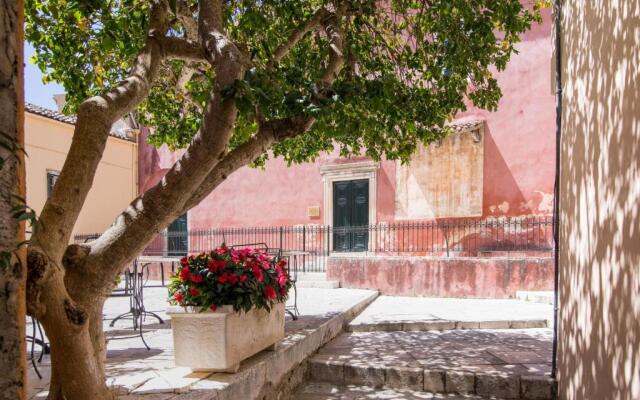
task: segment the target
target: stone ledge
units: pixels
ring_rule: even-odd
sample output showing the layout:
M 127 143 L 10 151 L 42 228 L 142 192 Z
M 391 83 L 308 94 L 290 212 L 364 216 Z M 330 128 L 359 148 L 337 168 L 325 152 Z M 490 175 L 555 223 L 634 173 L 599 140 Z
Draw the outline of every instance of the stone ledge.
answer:
M 493 321 L 449 321 L 445 320 L 423 321 L 394 321 L 374 323 L 352 323 L 347 326 L 347 331 L 354 332 L 397 331 L 431 331 L 481 329 L 517 329 L 540 328 L 545 328 L 549 327 L 548 321 L 540 319 L 531 319 L 533 320 Z

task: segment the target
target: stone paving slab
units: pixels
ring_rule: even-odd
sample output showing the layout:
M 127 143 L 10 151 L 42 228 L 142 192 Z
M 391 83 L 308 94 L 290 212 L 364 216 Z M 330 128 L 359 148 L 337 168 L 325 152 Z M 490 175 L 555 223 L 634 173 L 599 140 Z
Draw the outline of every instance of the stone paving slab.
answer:
M 374 400 L 421 400 L 436 399 L 459 400 L 478 400 L 482 397 L 440 393 L 428 393 L 423 391 L 406 389 L 379 389 L 372 387 L 356 385 L 337 386 L 329 383 L 321 382 L 312 382 L 304 385 L 296 392 L 293 398 L 295 400 L 366 400 L 370 399 Z
M 310 372 L 312 380 L 340 385 L 348 384 L 363 385 L 375 388 L 408 388 L 430 392 L 442 392 L 469 395 L 493 396 L 510 399 L 551 399 L 553 383 L 549 376 L 551 368 L 551 345 L 552 331 L 548 329 L 530 329 L 524 330 L 511 329 L 507 330 L 461 330 L 418 332 L 354 332 L 341 335 L 320 350 L 311 361 Z
M 467 329 L 511 329 L 544 328 L 551 326 L 553 311 L 552 306 L 511 299 L 464 299 L 380 296 L 361 314 L 349 324 L 348 330 L 356 332 L 387 331 L 417 331 Z
M 285 337 L 276 351 L 264 351 L 242 363 L 240 371 L 236 374 L 210 373 L 194 373 L 190 369 L 174 366 L 171 325 L 165 314 L 167 293 L 166 288 L 145 288 L 145 305 L 147 310 L 157 312 L 166 322 L 162 324 L 150 319 L 145 324 L 145 338 L 151 349 L 147 351 L 139 337 L 109 341 L 106 367 L 109 385 L 119 394 L 119 399 L 172 400 L 217 399 L 253 399 L 262 391 L 277 387 L 280 380 L 343 330 L 345 325 L 377 297 L 377 291 L 350 289 L 298 289 L 298 306 L 301 316 L 294 322 L 288 315 L 285 325 Z M 105 328 L 109 337 L 117 337 L 122 334 L 131 335 L 130 321 L 118 321 L 113 329 L 107 323 L 114 317 L 128 310 L 128 298 L 109 298 L 105 306 Z M 43 362 L 37 365 L 44 376 L 39 380 L 31 367 L 29 374 L 29 399 L 46 399 L 50 369 L 50 358 L 45 356 Z

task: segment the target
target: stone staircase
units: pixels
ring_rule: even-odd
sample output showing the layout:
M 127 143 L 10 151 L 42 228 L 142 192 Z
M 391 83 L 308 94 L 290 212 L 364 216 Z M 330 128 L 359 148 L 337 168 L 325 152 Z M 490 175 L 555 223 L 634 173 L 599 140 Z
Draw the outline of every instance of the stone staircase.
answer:
M 487 317 L 486 321 L 481 318 L 476 322 L 450 320 L 446 321 L 389 321 L 389 317 L 378 313 L 391 306 L 396 307 L 396 313 L 404 312 L 421 302 L 425 304 L 440 304 L 441 300 L 387 299 L 380 297 L 349 325 L 346 331 L 325 346 L 309 360 L 308 381 L 299 387 L 294 396 L 295 400 L 346 399 L 397 399 L 402 400 L 435 399 L 499 399 L 552 400 L 555 389 L 554 381 L 550 378 L 551 366 L 551 331 L 542 317 L 516 321 L 512 320 L 522 303 L 514 303 L 513 310 L 495 309 L 499 303 L 490 302 L 485 306 L 476 301 L 462 300 L 459 307 L 474 312 L 477 316 Z M 484 307 L 510 318 L 501 322 L 491 318 L 493 313 L 482 312 Z M 456 313 L 450 305 L 449 317 Z M 406 304 L 403 308 L 398 302 Z
M 327 279 L 326 273 L 320 272 L 298 272 L 297 276 L 297 280 L 296 284 L 297 288 L 313 288 L 332 289 L 339 288 L 340 286 L 339 282 L 330 280 Z

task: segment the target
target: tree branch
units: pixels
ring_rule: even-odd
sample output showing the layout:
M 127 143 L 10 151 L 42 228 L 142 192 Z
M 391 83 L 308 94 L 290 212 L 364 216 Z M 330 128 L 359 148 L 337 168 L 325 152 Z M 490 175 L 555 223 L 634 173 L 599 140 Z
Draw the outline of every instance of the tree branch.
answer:
M 40 216 L 40 227 L 34 232 L 32 243 L 37 246 L 53 260 L 61 260 L 65 246 L 61 245 L 69 242 L 71 232 L 93 182 L 97 167 L 103 153 L 112 124 L 124 115 L 134 109 L 148 93 L 157 74 L 163 57 L 163 52 L 156 36 L 163 36 L 168 27 L 168 11 L 164 2 L 156 1 L 151 8 L 150 27 L 145 45 L 140 52 L 129 77 L 107 93 L 86 100 L 79 107 L 72 143 L 63 167 L 52 193 L 46 202 Z
M 91 244 L 91 252 L 86 259 L 87 265 L 100 265 L 105 282 L 109 282 L 122 266 L 131 261 L 157 233 L 186 210 L 195 205 L 232 172 L 264 153 L 275 143 L 305 133 L 315 121 L 313 117 L 306 115 L 262 122 L 257 133 L 246 143 L 227 153 L 226 148 L 236 120 L 235 98 L 223 98 L 221 91 L 242 76 L 244 65 L 237 47 L 220 31 L 203 32 L 202 27 L 215 27 L 217 18 L 215 9 L 207 12 L 201 17 L 199 35 L 207 54 L 207 58 L 215 67 L 216 81 L 211 99 L 205 110 L 202 125 L 186 152 L 157 185 L 132 202 L 130 206 L 100 238 Z M 339 18 L 325 19 L 327 34 L 330 38 L 330 57 L 318 86 L 328 86 L 332 84 L 342 66 L 342 41 L 338 24 Z M 220 3 L 201 0 L 201 8 L 205 2 L 212 7 Z M 208 22 L 201 21 L 209 18 Z
M 316 119 L 309 116 L 299 116 L 290 118 L 266 121 L 259 118 L 259 130 L 250 140 L 228 153 L 211 171 L 203 182 L 199 185 L 197 189 L 181 211 L 183 213 L 200 203 L 210 192 L 227 178 L 232 172 L 254 160 L 269 149 L 273 144 L 302 134 L 311 128 Z M 318 83 L 322 90 L 328 89 L 336 79 L 344 64 L 342 32 L 339 23 L 340 15 L 332 14 L 331 18 L 325 19 L 325 29 L 329 38 L 330 54 L 328 62 Z
M 205 111 L 204 110 L 203 106 L 193 97 L 191 93 L 186 87 L 198 70 L 188 65 L 185 65 L 180 72 L 176 79 L 175 87 L 181 92 L 185 99 L 186 99 L 201 112 Z
M 339 15 L 333 14 L 326 22 L 325 27 L 325 31 L 329 39 L 329 60 L 320 80 L 320 82 L 324 88 L 331 86 L 344 65 L 343 48 L 343 34 L 339 22 Z
M 275 67 L 302 38 L 308 33 L 321 27 L 323 20 L 329 16 L 329 11 L 323 7 L 318 9 L 314 15 L 298 29 L 294 30 L 286 40 L 278 46 L 274 52 L 271 60 L 269 64 L 269 68 Z
M 207 62 L 205 53 L 202 47 L 198 43 L 180 38 L 169 37 L 156 38 L 164 53 L 164 57 L 168 59 L 179 59 L 192 62 L 197 61 Z
M 211 171 L 203 182 L 198 187 L 179 214 L 181 214 L 200 203 L 203 199 L 207 197 L 211 191 L 221 183 L 233 172 L 241 167 L 246 165 L 264 153 L 274 144 L 287 138 L 296 136 L 305 132 L 311 127 L 315 120 L 311 117 L 307 116 L 300 116 L 295 117 L 262 122 L 258 131 L 251 139 L 229 152 Z
M 202 124 L 185 153 L 173 166 L 159 183 L 133 201 L 102 236 L 91 244 L 91 252 L 84 261 L 88 265 L 97 265 L 102 268 L 101 279 L 106 283 L 110 282 L 121 267 L 132 260 L 156 234 L 178 216 L 187 200 L 218 162 L 223 158 L 234 126 L 237 112 L 235 98 L 222 96 L 225 88 L 242 77 L 244 70 L 240 52 L 218 27 L 221 22 L 220 1 L 200 0 L 199 35 L 206 57 L 215 69 L 216 80 L 208 103 L 204 111 Z
M 186 38 L 191 41 L 197 41 L 198 37 L 198 24 L 197 20 L 193 17 L 193 13 L 189 6 L 188 2 L 185 0 L 181 0 L 177 2 L 176 13 L 180 22 L 185 30 Z

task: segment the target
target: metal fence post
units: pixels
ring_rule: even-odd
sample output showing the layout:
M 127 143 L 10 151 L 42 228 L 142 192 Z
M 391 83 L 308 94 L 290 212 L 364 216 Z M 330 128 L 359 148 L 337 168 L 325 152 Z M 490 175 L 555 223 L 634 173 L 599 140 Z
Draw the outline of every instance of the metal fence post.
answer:
M 329 225 L 325 225 L 326 233 L 326 245 L 325 264 L 325 272 L 326 270 L 326 265 L 328 262 L 328 258 L 330 254 L 331 240 L 331 230 Z
M 306 251 L 306 225 L 303 225 L 302 236 L 302 250 L 303 254 L 302 254 L 303 272 L 306 272 L 306 256 L 304 252 Z
M 446 222 L 445 223 L 443 226 L 443 229 L 445 242 L 447 257 L 450 257 L 449 249 L 448 232 Z

